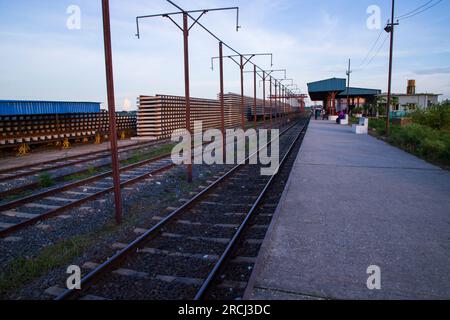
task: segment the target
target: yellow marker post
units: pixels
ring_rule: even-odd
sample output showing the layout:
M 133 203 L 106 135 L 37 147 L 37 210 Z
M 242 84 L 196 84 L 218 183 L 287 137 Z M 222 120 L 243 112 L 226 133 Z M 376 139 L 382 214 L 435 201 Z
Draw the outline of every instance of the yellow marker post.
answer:
M 17 157 L 21 157 L 24 156 L 29 153 L 30 149 L 30 148 L 27 144 L 23 143 L 19 146 L 18 150 Z
M 101 135 L 99 134 L 97 134 L 95 138 L 95 142 L 93 143 L 97 144 L 101 144 L 102 142 Z
M 62 148 L 65 149 L 69 149 L 71 147 L 70 144 L 69 140 L 67 138 L 63 141 Z

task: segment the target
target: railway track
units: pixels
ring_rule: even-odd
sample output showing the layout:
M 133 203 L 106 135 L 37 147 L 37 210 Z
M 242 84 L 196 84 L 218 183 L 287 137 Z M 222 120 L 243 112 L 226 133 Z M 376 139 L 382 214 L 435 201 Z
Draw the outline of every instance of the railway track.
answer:
M 83 204 L 89 201 L 97 199 L 113 191 L 112 176 L 112 171 L 108 171 L 87 178 L 52 188 L 23 197 L 4 203 L 0 203 L 0 239 L 28 226 L 44 220 L 61 214 L 65 211 Z M 175 166 L 171 159 L 171 153 L 167 153 L 156 157 L 125 166 L 120 169 L 121 175 L 121 186 L 122 188 L 150 178 L 150 176 L 166 171 Z
M 0 205 L 0 238 L 8 235 L 37 222 L 60 214 L 69 209 L 79 206 L 84 203 L 98 198 L 105 195 L 113 190 L 113 181 L 111 176 L 112 172 L 110 171 L 98 175 L 41 192 Z M 121 187 L 125 187 L 140 181 L 151 178 L 150 176 L 166 171 L 174 166 L 169 153 L 160 156 L 120 168 Z
M 59 168 L 52 168 L 47 171 L 43 171 L 48 173 L 50 179 L 53 187 L 60 186 L 69 182 L 82 179 L 102 172 L 109 171 L 111 167 L 110 153 L 109 156 L 105 155 L 99 156 L 94 159 L 88 157 L 83 161 L 72 164 L 70 162 L 63 166 L 58 165 Z M 38 174 L 9 182 L 0 182 L 0 190 L 1 194 L 0 201 L 0 205 L 8 199 L 8 197 L 13 198 L 14 196 L 19 197 L 25 193 L 30 194 L 40 189 L 45 189 L 49 187 L 42 187 Z M 123 167 L 136 156 L 140 158 L 133 161 L 137 162 L 141 159 L 152 157 L 152 151 L 155 151 L 159 146 L 164 147 L 163 142 L 159 142 L 152 144 L 148 144 L 138 147 L 136 147 L 122 151 L 120 155 L 120 162 Z
M 32 164 L 5 169 L 0 170 L 0 182 L 3 182 L 20 178 L 26 177 L 53 170 L 63 168 L 68 166 L 72 166 L 107 158 L 111 156 L 110 150 L 103 150 L 75 155 Z M 126 146 L 119 147 L 119 153 L 126 153 L 131 151 L 140 150 L 160 144 L 167 142 L 167 140 L 162 140 L 160 141 L 154 141 L 146 143 L 138 143 Z
M 29 194 L 38 189 L 44 189 L 41 184 L 38 174 L 47 172 L 54 187 L 65 183 L 69 180 L 80 180 L 84 176 L 91 176 L 100 171 L 104 171 L 109 169 L 111 165 L 110 156 L 110 151 L 99 151 L 91 153 L 68 157 L 62 159 L 49 161 L 31 165 L 18 167 L 8 170 L 0 170 L 0 204 L 8 200 L 25 194 Z M 155 141 L 147 143 L 134 144 L 130 146 L 123 146 L 119 153 L 121 162 L 125 162 L 133 158 L 134 154 L 129 153 L 139 151 L 141 157 L 149 156 L 145 153 L 151 152 L 152 148 L 170 143 L 167 139 L 165 140 Z M 260 127 L 265 129 L 265 126 Z
M 140 300 L 155 299 L 205 299 L 210 289 L 218 287 L 227 290 L 235 288 L 245 289 L 246 282 L 223 279 L 221 273 L 225 265 L 230 262 L 230 258 L 236 251 L 236 247 L 243 236 L 248 235 L 243 242 L 257 252 L 262 241 L 261 236 L 252 239 L 252 233 L 248 233 L 248 226 L 255 230 L 267 228 L 271 218 L 267 216 L 260 226 L 254 218 L 261 210 L 261 206 L 269 189 L 277 175 L 270 177 L 260 175 L 260 166 L 247 164 L 251 156 L 225 174 L 183 205 L 165 217 L 154 217 L 155 225 L 147 230 L 135 230 L 141 235 L 130 244 L 115 243 L 114 247 L 119 250 L 114 256 L 100 264 L 89 262 L 82 267 L 88 272 L 83 278 L 81 284 L 82 290 L 66 290 L 58 296 L 56 300 L 71 299 L 136 299 Z M 307 121 L 300 121 L 284 130 L 280 137 L 281 167 L 287 163 L 293 151 L 299 148 L 300 140 L 307 127 Z M 244 256 L 236 256 L 232 262 L 251 262 L 255 258 Z

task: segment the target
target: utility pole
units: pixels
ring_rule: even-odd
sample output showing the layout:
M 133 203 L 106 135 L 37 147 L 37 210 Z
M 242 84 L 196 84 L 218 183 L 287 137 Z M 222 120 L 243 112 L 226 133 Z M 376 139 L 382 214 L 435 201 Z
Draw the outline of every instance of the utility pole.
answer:
M 253 108 L 254 116 L 254 127 L 256 130 L 257 126 L 257 87 L 257 69 L 255 64 L 254 67 L 254 72 L 253 70 L 254 76 L 254 100 L 253 98 L 254 102 Z
M 393 54 L 394 36 L 394 32 L 395 26 L 399 24 L 398 22 L 394 24 L 395 10 L 395 0 L 392 0 L 392 10 L 390 23 L 385 27 L 385 31 L 390 34 L 390 46 L 389 67 L 388 82 L 387 105 L 386 112 L 387 116 L 386 123 L 386 135 L 389 136 L 390 132 L 390 118 L 391 96 L 392 76 Z
M 220 75 L 220 101 L 221 123 L 222 142 L 222 146 L 224 161 L 226 158 L 226 142 L 225 127 L 225 123 L 224 102 L 224 75 L 223 54 L 223 43 L 221 42 L 219 43 Z
M 272 120 L 273 105 L 272 102 L 272 77 L 270 77 L 270 91 L 269 95 L 270 99 L 269 98 L 270 106 L 270 129 L 272 130 L 273 123 Z
M 246 124 L 245 126 L 245 117 L 244 94 L 244 76 L 245 70 L 244 72 L 245 67 L 248 63 L 252 63 L 256 67 L 256 65 L 250 61 L 257 56 L 271 56 L 271 66 L 273 66 L 273 54 L 269 53 L 254 53 L 252 54 L 247 54 L 231 55 L 221 57 L 223 58 L 229 58 L 239 66 L 240 70 L 241 92 L 241 117 L 242 127 L 245 131 Z M 222 58 L 220 57 L 211 57 L 211 69 L 214 70 L 214 60 Z M 236 58 L 239 56 L 240 60 L 239 62 Z M 245 63 L 243 62 L 245 58 Z M 254 71 L 248 71 L 253 72 Z
M 112 160 L 112 168 L 115 203 L 115 220 L 119 226 L 122 222 L 122 204 L 121 189 L 120 172 L 118 152 L 117 141 L 116 119 L 115 104 L 113 69 L 112 53 L 111 38 L 110 17 L 109 0 L 102 0 L 103 25 L 104 39 L 105 62 L 107 89 L 109 117 L 110 139 Z
M 264 70 L 263 72 L 263 123 L 265 126 L 266 116 L 266 74 Z
M 349 94 L 350 80 L 350 76 L 352 72 L 351 69 L 351 59 L 349 59 L 348 64 L 348 69 L 346 73 L 347 77 L 347 114 L 350 114 L 350 105 Z
M 244 93 L 244 66 L 245 68 L 244 62 L 244 58 L 242 54 L 240 57 L 240 77 L 241 97 L 241 104 L 240 108 L 241 114 L 241 125 L 243 130 L 245 131 L 245 112 Z
M 189 134 L 192 134 L 192 130 L 190 116 L 190 82 L 189 59 L 189 35 L 188 16 L 186 12 L 183 12 L 183 29 L 182 27 L 183 35 L 184 63 L 185 90 L 185 121 L 186 129 Z M 191 148 L 188 148 L 188 152 L 187 175 L 187 180 L 190 184 L 193 180 L 193 169 L 191 160 L 192 156 L 192 152 Z
M 169 19 L 178 29 L 182 31 L 183 35 L 184 70 L 185 86 L 185 119 L 186 131 L 192 135 L 192 130 L 190 110 L 191 109 L 190 98 L 190 79 L 189 56 L 189 38 L 190 30 L 196 25 L 200 25 L 211 34 L 211 32 L 201 25 L 199 21 L 206 13 L 214 11 L 219 11 L 236 10 L 237 13 L 236 30 L 239 30 L 239 8 L 237 7 L 206 9 L 187 11 L 183 10 L 172 1 L 167 1 L 176 7 L 181 11 L 177 12 L 140 16 L 136 17 L 137 37 L 140 38 L 140 32 L 139 21 L 142 19 L 161 17 Z M 192 149 L 188 147 L 186 168 L 187 170 L 187 180 L 190 184 L 193 180 L 192 153 Z M 180 15 L 182 16 L 183 23 L 180 25 L 171 17 Z M 196 18 L 193 18 L 190 14 L 198 13 L 200 15 Z M 189 19 L 193 20 L 192 24 L 189 27 Z

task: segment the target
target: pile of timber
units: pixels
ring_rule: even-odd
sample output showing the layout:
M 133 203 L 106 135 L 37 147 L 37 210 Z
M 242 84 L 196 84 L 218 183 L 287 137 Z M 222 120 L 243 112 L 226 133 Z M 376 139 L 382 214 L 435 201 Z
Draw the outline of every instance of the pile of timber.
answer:
M 35 115 L 22 115 L 0 116 L 0 146 L 11 147 L 23 143 L 32 144 L 45 143 L 65 139 L 78 139 L 95 137 L 98 134 L 106 137 L 109 133 L 109 120 L 107 111 L 98 113 L 57 114 Z M 128 136 L 136 134 L 136 116 L 123 116 L 118 114 L 116 122 L 118 134 L 125 132 Z
M 150 140 L 171 138 L 173 131 L 186 128 L 185 117 L 185 98 L 179 96 L 158 95 L 154 96 L 139 96 L 138 101 L 137 128 L 137 134 L 140 139 L 148 139 Z M 203 130 L 213 129 L 217 129 L 221 128 L 221 117 L 220 94 L 217 99 L 190 98 L 191 110 L 191 126 L 193 129 L 195 121 L 202 121 Z M 240 127 L 242 122 L 241 117 L 241 98 L 240 94 L 228 93 L 224 95 L 224 100 L 225 128 L 231 128 Z M 254 98 L 246 96 L 244 98 L 244 112 L 246 121 L 253 118 L 254 111 Z M 264 109 L 264 102 L 261 98 L 256 100 L 257 109 L 257 113 L 259 120 L 264 114 L 267 119 L 270 113 L 270 101 L 266 100 Z M 271 111 L 274 117 L 277 113 L 274 106 Z

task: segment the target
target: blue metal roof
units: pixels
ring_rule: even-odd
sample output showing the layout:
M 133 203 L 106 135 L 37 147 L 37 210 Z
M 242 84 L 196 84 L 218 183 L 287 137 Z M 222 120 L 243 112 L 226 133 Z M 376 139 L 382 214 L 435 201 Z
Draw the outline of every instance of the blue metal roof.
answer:
M 51 114 L 88 113 L 96 113 L 100 112 L 100 103 L 96 102 L 79 102 L 57 101 L 50 101 L 4 100 L 0 100 L 0 115 L 28 115 Z
M 372 96 L 376 95 L 381 94 L 381 90 L 376 89 L 358 88 L 353 87 L 349 87 L 348 90 L 348 95 L 351 96 L 358 97 L 368 96 Z M 338 95 L 338 97 L 346 97 L 347 95 L 347 90 L 346 88 L 343 92 Z
M 346 87 L 346 79 L 334 78 L 330 78 L 332 79 L 328 79 L 320 81 L 309 83 L 308 84 L 308 91 L 311 93 L 338 92 L 345 91 Z

